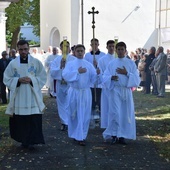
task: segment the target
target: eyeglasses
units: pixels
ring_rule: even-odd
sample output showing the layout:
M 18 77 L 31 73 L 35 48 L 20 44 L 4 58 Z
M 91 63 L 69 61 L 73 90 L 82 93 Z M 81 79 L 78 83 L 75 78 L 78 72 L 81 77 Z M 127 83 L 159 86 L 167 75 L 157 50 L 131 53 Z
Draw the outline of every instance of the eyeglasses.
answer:
M 19 51 L 26 51 L 30 48 L 26 48 L 22 49 L 20 47 Z

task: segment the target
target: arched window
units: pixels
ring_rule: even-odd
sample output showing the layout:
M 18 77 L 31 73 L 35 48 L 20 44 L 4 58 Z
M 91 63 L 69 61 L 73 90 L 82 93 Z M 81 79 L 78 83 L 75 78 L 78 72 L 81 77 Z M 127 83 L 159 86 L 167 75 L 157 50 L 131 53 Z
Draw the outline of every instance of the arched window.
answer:
M 53 28 L 52 29 L 50 33 L 50 38 L 49 36 L 50 40 L 49 41 L 51 42 L 48 42 L 52 45 L 51 46 L 59 47 L 60 43 L 60 35 L 59 30 L 55 27 Z

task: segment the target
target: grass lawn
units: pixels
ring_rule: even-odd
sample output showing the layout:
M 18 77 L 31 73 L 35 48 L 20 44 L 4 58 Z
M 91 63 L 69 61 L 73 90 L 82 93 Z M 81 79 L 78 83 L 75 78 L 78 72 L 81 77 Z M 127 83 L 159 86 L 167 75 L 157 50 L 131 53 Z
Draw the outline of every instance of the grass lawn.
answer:
M 156 146 L 158 153 L 162 156 L 168 161 L 170 160 L 170 92 L 167 92 L 165 98 L 157 98 L 156 96 L 149 94 L 151 95 L 145 95 L 141 93 L 143 92 L 138 91 L 134 91 L 133 94 L 134 94 L 134 98 L 136 114 L 137 132 L 137 136 L 144 136 L 148 138 L 153 141 Z M 9 136 L 8 131 L 8 116 L 4 114 L 7 105 L 0 105 L 0 130 L 1 128 L 0 135 L 1 139 L 0 140 L 0 159 L 2 158 L 4 154 L 3 153 L 8 151 L 8 146 L 12 145 L 12 141 Z M 43 101 L 46 102 L 47 98 L 46 96 Z
M 160 155 L 164 157 L 168 162 L 170 159 L 170 92 L 167 92 L 165 98 L 158 98 L 155 96 L 150 94 L 150 95 L 143 94 L 139 91 L 135 91 L 134 94 L 134 98 L 136 113 L 137 131 L 137 135 L 140 136 L 145 136 L 152 140 L 156 145 L 158 151 Z

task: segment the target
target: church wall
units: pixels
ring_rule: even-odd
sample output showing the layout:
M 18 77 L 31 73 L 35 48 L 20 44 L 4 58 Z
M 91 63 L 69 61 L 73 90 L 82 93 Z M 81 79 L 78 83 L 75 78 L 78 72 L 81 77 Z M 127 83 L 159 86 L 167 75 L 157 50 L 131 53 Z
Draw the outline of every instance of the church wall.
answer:
M 71 2 L 71 22 L 72 20 L 71 25 L 71 36 L 69 40 L 71 44 L 71 46 L 72 46 L 78 43 L 78 42 L 80 43 L 81 28 L 80 23 L 81 25 L 81 5 L 79 1 L 80 0 L 76 0 L 75 2 L 75 0 Z M 76 9 L 78 10 L 75 10 Z
M 41 7 L 40 11 L 41 15 L 40 19 L 41 29 L 40 38 L 41 44 L 41 48 L 45 50 L 47 50 L 48 46 L 54 44 L 50 44 L 50 39 L 51 31 L 55 28 L 57 28 L 59 32 L 60 36 L 60 40 L 59 42 L 63 40 L 63 36 L 67 36 L 69 41 L 71 35 L 71 24 L 70 26 L 71 20 L 71 13 L 70 4 L 70 0 L 50 0 L 50 3 L 49 0 L 44 0 L 39 2 Z M 59 44 L 58 45 L 59 47 Z
M 95 9 L 99 11 L 99 14 L 95 15 L 96 26 L 95 31 L 95 37 L 99 39 L 100 43 L 100 49 L 106 52 L 106 41 L 110 39 L 114 39 L 114 36 L 118 36 L 120 41 L 125 41 L 127 45 L 129 51 L 134 50 L 139 47 L 145 47 L 148 49 L 153 45 L 157 46 L 157 32 L 155 29 L 155 0 L 125 0 L 109 0 L 105 1 L 101 0 L 84 0 L 84 44 L 86 48 L 86 51 L 88 51 L 90 47 L 90 41 L 93 36 L 92 33 L 92 16 L 87 13 L 94 5 Z M 49 40 L 50 32 L 53 27 L 57 27 L 59 31 L 61 39 L 62 41 L 62 36 L 67 35 L 68 39 L 72 45 L 82 42 L 81 23 L 81 0 L 50 0 L 50 4 L 48 0 L 40 1 L 41 5 L 41 44 L 42 48 L 46 48 L 49 44 Z M 138 10 L 135 11 L 136 6 L 139 6 Z
M 91 24 L 92 16 L 86 13 L 90 10 L 91 12 L 91 7 L 95 6 L 95 10 L 99 10 L 99 14 L 95 14 L 96 26 L 95 32 L 96 38 L 100 39 L 100 48 L 105 51 L 106 41 L 110 39 L 114 39 L 114 36 L 118 36 L 120 41 L 125 41 L 129 50 L 134 50 L 138 47 L 144 47 L 149 38 L 155 31 L 155 0 L 140 0 L 136 1 L 132 0 L 118 0 L 120 1 L 114 0 L 107 1 L 99 0 L 92 0 L 87 3 L 85 3 L 84 10 L 85 21 L 86 25 L 85 32 L 85 38 L 86 46 L 89 47 L 89 42 L 92 37 L 92 33 Z M 150 48 L 151 44 L 156 45 L 155 39 L 151 39 L 149 44 L 147 44 L 146 48 Z M 141 7 L 136 11 L 134 11 L 136 5 Z

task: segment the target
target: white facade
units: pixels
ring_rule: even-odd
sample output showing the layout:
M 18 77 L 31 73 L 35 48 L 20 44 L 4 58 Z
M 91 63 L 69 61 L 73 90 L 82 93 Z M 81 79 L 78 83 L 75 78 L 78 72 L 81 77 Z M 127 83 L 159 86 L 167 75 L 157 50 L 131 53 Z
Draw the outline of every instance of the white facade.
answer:
M 21 37 L 28 41 L 31 41 L 40 42 L 40 38 L 36 36 L 33 32 L 33 26 L 31 25 L 24 24 L 24 26 L 21 26 L 21 27 L 20 33 L 22 34 Z
M 7 50 L 6 39 L 6 23 L 7 17 L 5 15 L 5 8 L 7 8 L 9 6 L 10 2 L 0 2 L 0 57 L 1 59 L 1 55 L 2 51 L 3 51 Z
M 55 46 L 59 46 L 59 43 L 63 40 L 63 36 L 67 36 L 69 41 L 72 45 L 84 42 L 87 52 L 90 47 L 90 41 L 93 37 L 92 24 L 92 14 L 88 15 L 88 11 L 92 11 L 92 7 L 95 7 L 95 11 L 96 9 L 100 13 L 95 15 L 95 37 L 99 39 L 100 43 L 100 48 L 102 51 L 106 51 L 106 42 L 110 39 L 114 39 L 115 35 L 119 37 L 119 41 L 124 41 L 127 45 L 129 51 L 133 51 L 139 47 L 148 49 L 152 46 L 164 45 L 158 42 L 158 35 L 160 34 L 159 30 L 156 26 L 156 0 L 118 0 L 120 1 L 114 0 L 84 0 L 84 4 L 82 5 L 83 0 L 50 0 L 50 3 L 48 0 L 40 1 L 40 16 L 41 34 L 40 36 L 41 48 L 46 50 L 49 45 Z M 82 31 L 82 6 L 83 8 L 83 16 L 84 20 L 83 25 L 83 34 Z

